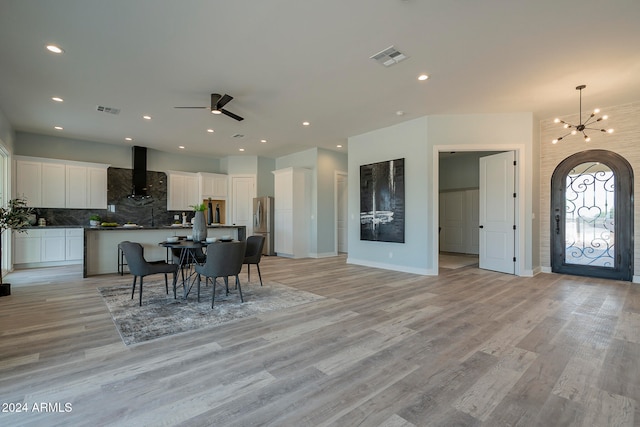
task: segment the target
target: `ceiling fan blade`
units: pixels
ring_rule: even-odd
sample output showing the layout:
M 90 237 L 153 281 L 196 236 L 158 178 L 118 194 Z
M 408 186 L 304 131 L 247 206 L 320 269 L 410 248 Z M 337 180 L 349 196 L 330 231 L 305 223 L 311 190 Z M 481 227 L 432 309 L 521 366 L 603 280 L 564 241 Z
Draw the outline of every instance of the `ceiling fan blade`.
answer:
M 219 101 L 222 96 L 219 94 L 211 94 L 211 104 L 210 108 L 211 110 L 215 110 Z
M 238 121 L 240 121 L 244 120 L 244 118 L 235 114 L 224 109 L 220 109 L 219 111 L 224 114 Z
M 220 110 L 221 109 L 229 102 L 233 99 L 233 97 L 229 95 L 225 94 L 218 100 L 216 104 L 211 104 L 214 105 Z

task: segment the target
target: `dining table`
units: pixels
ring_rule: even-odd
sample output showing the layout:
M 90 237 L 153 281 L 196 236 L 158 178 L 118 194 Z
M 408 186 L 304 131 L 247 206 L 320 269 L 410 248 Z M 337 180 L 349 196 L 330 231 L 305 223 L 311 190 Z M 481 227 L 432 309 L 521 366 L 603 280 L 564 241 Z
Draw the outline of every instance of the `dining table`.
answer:
M 196 275 L 194 265 L 197 265 L 201 263 L 196 254 L 196 250 L 205 248 L 209 243 L 202 241 L 196 241 L 185 239 L 180 239 L 175 242 L 163 241 L 158 244 L 167 248 L 167 262 L 170 258 L 169 251 L 177 250 L 179 252 L 178 261 L 181 271 L 184 298 L 187 299 L 188 295 L 196 280 Z

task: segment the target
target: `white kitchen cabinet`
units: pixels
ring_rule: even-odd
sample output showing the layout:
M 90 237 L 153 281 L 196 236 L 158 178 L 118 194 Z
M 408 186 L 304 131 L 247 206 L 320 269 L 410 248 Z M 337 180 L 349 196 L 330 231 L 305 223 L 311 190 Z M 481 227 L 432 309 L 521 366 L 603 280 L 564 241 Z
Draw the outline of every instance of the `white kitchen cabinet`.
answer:
M 205 173 L 201 172 L 199 174 L 201 197 L 203 199 L 211 198 L 212 199 L 226 199 L 227 196 L 228 176 L 223 174 Z
M 190 211 L 194 209 L 190 206 L 202 203 L 199 186 L 199 178 L 197 173 L 192 173 L 172 171 L 167 171 L 168 184 L 167 205 L 167 210 L 172 211 Z
M 57 163 L 43 162 L 42 165 L 42 192 L 41 207 L 57 208 L 62 208 L 66 207 L 65 196 L 66 191 L 65 184 L 65 172 L 66 168 L 64 164 Z
M 82 262 L 84 255 L 84 251 L 83 228 L 40 228 L 38 229 L 30 229 L 23 233 L 14 232 L 14 264 L 51 265 L 72 264 Z
M 64 261 L 66 254 L 66 242 L 65 229 L 42 229 L 41 248 L 41 257 L 40 262 Z
M 107 169 L 109 165 L 93 163 L 66 161 L 33 157 L 15 156 L 16 195 L 26 197 L 28 207 L 58 208 L 85 208 L 107 209 Z
M 277 255 L 286 257 L 299 258 L 309 256 L 309 246 L 311 203 L 311 170 L 302 168 L 285 168 L 273 172 L 275 178 L 274 183 L 274 244 Z
M 41 243 L 42 239 L 41 234 L 41 230 L 29 230 L 22 232 L 14 232 L 14 242 L 13 246 L 14 252 L 14 264 L 36 263 L 41 261 Z
M 80 228 L 73 229 L 65 229 L 65 260 L 68 261 L 82 260 L 84 256 L 84 230 Z
M 71 208 L 86 208 L 87 183 L 87 168 L 83 166 L 73 165 L 66 165 L 66 207 Z
M 71 208 L 94 209 L 107 209 L 107 168 L 101 167 L 75 165 L 66 165 L 66 207 Z
M 20 197 L 25 197 L 29 207 L 65 208 L 65 165 L 59 163 L 45 162 L 33 160 L 16 160 L 16 194 Z
M 40 207 L 42 203 L 42 163 L 40 162 L 24 160 L 16 160 L 16 196 L 26 198 L 28 206 L 35 207 Z

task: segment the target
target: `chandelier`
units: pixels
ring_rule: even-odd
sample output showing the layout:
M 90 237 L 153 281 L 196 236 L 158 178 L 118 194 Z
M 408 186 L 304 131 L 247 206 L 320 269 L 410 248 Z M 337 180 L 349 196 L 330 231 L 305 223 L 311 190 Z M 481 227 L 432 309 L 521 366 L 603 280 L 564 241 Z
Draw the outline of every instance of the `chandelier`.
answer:
M 568 130 L 568 133 L 552 141 L 553 144 L 555 144 L 569 135 L 575 135 L 580 132 L 583 135 L 585 142 L 590 142 L 590 137 L 586 134 L 585 130 L 593 130 L 608 133 L 614 133 L 613 129 L 607 129 L 592 127 L 598 122 L 609 119 L 607 115 L 596 118 L 596 114 L 600 114 L 600 110 L 596 108 L 587 118 L 583 124 L 582 119 L 582 90 L 586 88 L 586 85 L 580 85 L 575 88 L 580 91 L 580 100 L 579 123 L 578 125 L 572 124 L 558 118 L 554 119 L 554 123 L 562 123 L 564 128 Z

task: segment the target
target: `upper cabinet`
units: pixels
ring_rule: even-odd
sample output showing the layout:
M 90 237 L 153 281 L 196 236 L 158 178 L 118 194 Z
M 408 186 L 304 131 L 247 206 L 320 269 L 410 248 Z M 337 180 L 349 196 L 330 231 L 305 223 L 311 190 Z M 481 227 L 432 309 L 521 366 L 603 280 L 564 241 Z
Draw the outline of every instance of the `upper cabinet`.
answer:
M 197 173 L 193 173 L 174 171 L 167 171 L 168 184 L 167 205 L 167 210 L 172 211 L 183 210 L 193 210 L 191 206 L 202 203 L 199 187 L 199 178 Z
M 221 174 L 208 173 L 200 172 L 199 174 L 201 199 L 205 199 L 209 198 L 214 199 L 226 199 L 227 195 L 228 180 L 227 175 Z
M 29 207 L 56 208 L 84 208 L 107 209 L 107 169 L 109 165 L 101 164 L 15 156 L 16 197 L 25 197 Z
M 107 168 L 73 165 L 66 165 L 66 207 L 71 208 L 80 208 L 103 209 L 107 209 L 107 192 L 103 190 L 107 188 Z

